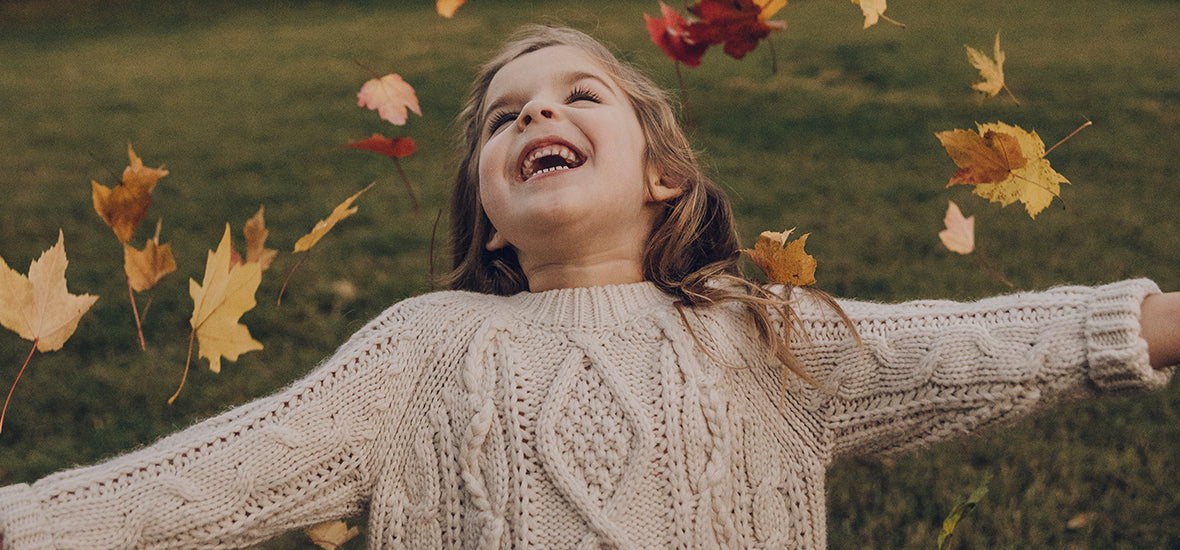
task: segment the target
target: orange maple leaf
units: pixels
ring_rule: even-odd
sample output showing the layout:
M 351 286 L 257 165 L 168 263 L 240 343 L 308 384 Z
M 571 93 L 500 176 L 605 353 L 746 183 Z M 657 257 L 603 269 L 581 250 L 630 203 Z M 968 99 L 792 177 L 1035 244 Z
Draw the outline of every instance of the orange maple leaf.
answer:
M 956 204 L 952 201 L 948 201 L 949 205 L 944 219 L 945 229 L 939 233 L 940 239 L 948 250 L 964 255 L 970 254 L 975 250 L 974 235 L 974 216 L 965 218 Z
M 354 526 L 350 528 L 345 522 L 338 520 L 321 523 L 304 529 L 303 532 L 312 540 L 310 541 L 325 550 L 336 550 L 341 546 L 359 534 L 359 529 Z
M 1060 194 L 1060 183 L 1069 183 L 1066 178 L 1052 169 L 1045 157 L 1045 146 L 1035 132 L 1026 131 L 1019 127 L 998 122 L 977 125 L 978 131 L 954 130 L 935 133 L 959 169 L 947 185 L 970 184 L 975 186 L 974 194 L 1005 206 L 1015 201 L 1022 202 L 1033 219 Z
M 265 242 L 269 234 L 265 226 L 264 209 L 261 205 L 258 212 L 245 223 L 244 232 L 247 243 L 246 263 L 258 263 L 261 270 L 265 271 L 271 264 L 278 254 L 277 250 L 265 248 Z
M 108 188 L 92 180 L 92 200 L 96 212 L 114 232 L 119 240 L 124 243 L 130 240 L 139 224 L 145 218 L 152 199 L 152 192 L 159 179 L 170 173 L 162 168 L 147 168 L 128 143 L 128 152 L 130 164 L 125 170 L 120 183 L 113 188 Z
M 158 224 L 155 236 L 147 241 L 143 250 L 138 250 L 128 243 L 123 243 L 124 249 L 124 266 L 129 284 L 134 291 L 139 292 L 152 288 L 165 276 L 175 271 L 177 266 L 172 253 L 170 243 L 160 244 L 160 224 Z
M 366 187 L 353 195 L 338 205 L 328 217 L 318 222 L 308 234 L 302 237 L 295 243 L 294 248 L 295 253 L 306 251 L 316 244 L 321 238 L 341 220 L 354 214 L 357 210 L 352 204 L 360 195 L 371 188 L 376 183 L 371 183 Z
M 815 258 L 804 251 L 805 242 L 809 234 L 805 234 L 788 244 L 787 240 L 794 229 L 783 232 L 762 232 L 756 242 L 754 250 L 742 249 L 751 259 L 767 276 L 771 283 L 801 286 L 811 285 L 816 282 L 815 275 L 817 264 Z
M 383 77 L 371 79 L 366 82 L 358 93 L 358 105 L 367 108 L 378 111 L 380 118 L 386 120 L 395 125 L 403 125 L 407 122 L 408 116 L 407 109 L 420 116 L 422 115 L 414 89 L 397 74 L 390 74 Z
M 436 0 L 436 10 L 438 14 L 444 17 L 449 18 L 453 17 L 458 8 L 464 4 L 466 0 Z

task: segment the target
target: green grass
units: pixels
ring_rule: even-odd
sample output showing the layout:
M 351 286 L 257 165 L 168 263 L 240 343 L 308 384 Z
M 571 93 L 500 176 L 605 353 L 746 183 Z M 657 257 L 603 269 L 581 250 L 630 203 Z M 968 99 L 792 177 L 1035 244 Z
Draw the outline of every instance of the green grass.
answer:
M 452 122 L 473 69 L 518 24 L 530 21 L 567 23 L 595 34 L 674 89 L 674 67 L 647 39 L 641 14 L 658 12 L 656 1 L 612 2 L 609 11 L 578 2 L 472 0 L 448 21 L 421 2 L 307 2 L 281 7 L 230 2 L 0 3 L 0 256 L 20 272 L 64 231 L 71 291 L 102 296 L 62 351 L 36 355 L 16 390 L 0 439 L 0 483 L 20 482 L 124 452 L 226 408 L 271 392 L 297 378 L 390 303 L 429 290 L 431 226 L 446 201 L 453 169 Z M 1180 290 L 1180 210 L 1173 199 L 1180 188 L 1180 54 L 1175 49 L 1180 3 L 1160 1 L 1081 0 L 1064 7 L 1035 2 L 895 0 L 886 13 L 909 26 L 861 28 L 860 14 L 849 2 L 798 0 L 781 12 L 791 27 L 773 37 L 778 72 L 765 43 L 740 62 L 710 50 L 701 68 L 684 70 L 693 139 L 712 175 L 732 193 L 747 243 L 763 230 L 798 227 L 819 262 L 819 286 L 839 296 L 884 301 L 920 298 L 969 299 L 1005 291 L 968 258 L 948 253 L 937 240 L 948 198 L 976 217 L 978 242 L 1019 289 L 1147 276 Z M 832 548 L 933 548 L 943 517 L 988 476 L 990 494 L 959 526 L 957 548 L 1159 548 L 1180 546 L 1180 389 L 1165 392 L 1075 405 L 1005 431 L 887 461 L 869 459 L 838 465 L 829 481 L 829 538 Z M 258 290 L 259 305 L 242 319 L 266 348 L 226 363 L 218 375 L 196 362 L 178 402 L 166 405 L 183 369 L 191 307 L 186 278 L 200 278 L 205 251 L 215 246 L 227 221 L 236 234 L 260 205 L 265 205 L 271 246 L 283 251 Z M 954 168 L 932 133 L 997 120 L 1036 130 L 1049 145 L 1089 119 L 1095 124 L 1051 154 L 1053 166 L 1073 182 L 1037 220 L 944 185 Z M 159 217 L 181 267 L 155 290 L 145 329 L 149 351 L 138 350 L 117 242 L 91 209 L 90 180 L 112 186 L 125 165 L 128 141 L 148 165 L 168 168 L 135 243 L 140 246 Z M 381 74 L 397 71 L 417 89 L 424 115 L 397 129 L 356 105 L 355 93 L 369 75 L 358 62 Z M 968 87 L 977 75 L 966 61 L 963 43 L 988 50 L 997 30 L 1009 57 L 1005 70 L 1020 107 L 1003 96 L 982 103 Z M 378 184 L 358 201 L 359 212 L 328 234 L 294 273 L 280 308 L 274 302 L 283 278 L 297 260 L 289 248 L 337 203 L 374 180 Z M 341 146 L 375 132 L 414 137 L 421 151 L 402 162 L 424 205 L 414 214 L 389 160 Z M 5 388 L 28 353 L 29 343 L 4 330 L 0 335 L 0 370 Z M 1070 517 L 1093 514 L 1085 527 L 1066 529 Z M 295 535 L 269 547 L 310 547 Z M 441 249 L 434 269 L 446 269 Z

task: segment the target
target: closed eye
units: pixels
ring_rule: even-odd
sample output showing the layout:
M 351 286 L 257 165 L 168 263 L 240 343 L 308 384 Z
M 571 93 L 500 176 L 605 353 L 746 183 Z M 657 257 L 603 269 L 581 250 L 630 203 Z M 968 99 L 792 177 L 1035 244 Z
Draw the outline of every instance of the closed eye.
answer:
M 577 101 L 590 101 L 596 103 L 600 103 L 602 100 L 600 95 L 590 89 L 581 87 L 574 88 L 566 99 L 566 103 L 573 103 Z
M 487 126 L 489 134 L 494 133 L 502 126 L 514 120 L 518 115 L 518 113 L 509 111 L 502 111 L 492 116 Z

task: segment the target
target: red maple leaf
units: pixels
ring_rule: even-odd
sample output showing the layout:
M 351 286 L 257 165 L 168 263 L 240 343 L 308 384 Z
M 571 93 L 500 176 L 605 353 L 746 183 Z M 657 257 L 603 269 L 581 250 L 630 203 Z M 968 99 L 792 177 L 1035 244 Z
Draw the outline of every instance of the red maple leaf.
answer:
M 348 146 L 352 148 L 361 149 L 383 154 L 395 159 L 408 156 L 416 151 L 416 145 L 412 139 L 399 137 L 390 139 L 375 133 L 370 137 L 363 140 L 350 142 Z
M 644 13 L 646 25 L 652 40 L 665 54 L 675 61 L 681 62 L 690 67 L 696 67 L 700 65 L 703 55 L 710 44 L 696 42 L 688 33 L 688 23 L 672 8 L 660 1 L 662 19 L 652 17 Z
M 766 21 L 762 16 L 763 9 L 752 0 L 701 0 L 695 5 L 688 8 L 700 20 L 687 26 L 688 37 L 696 42 L 710 45 L 717 44 L 724 44 L 723 51 L 735 59 L 741 59 L 756 47 L 759 40 L 766 38 L 771 32 L 786 28 L 785 22 L 777 21 Z

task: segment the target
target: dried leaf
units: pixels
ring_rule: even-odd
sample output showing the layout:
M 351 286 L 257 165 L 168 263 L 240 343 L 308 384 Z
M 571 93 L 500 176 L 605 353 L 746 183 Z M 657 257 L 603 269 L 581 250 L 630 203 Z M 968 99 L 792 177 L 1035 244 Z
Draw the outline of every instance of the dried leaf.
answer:
M 948 201 L 949 205 L 944 220 L 946 228 L 938 234 L 940 239 L 949 250 L 961 254 L 970 254 L 975 250 L 974 235 L 974 216 L 965 219 L 958 206 L 954 202 Z
M 886 9 L 886 0 L 850 0 L 854 4 L 859 5 L 865 18 L 863 28 L 866 29 L 874 25 L 881 19 L 885 20 L 896 25 L 904 27 L 905 25 L 889 18 L 882 14 Z
M 415 90 L 397 74 L 390 74 L 378 79 L 372 79 L 366 82 L 358 93 L 358 106 L 366 107 L 373 110 L 377 110 L 381 118 L 395 125 L 404 125 L 408 118 L 407 108 L 421 117 L 421 112 Z
M 113 188 L 108 188 L 92 180 L 92 199 L 95 210 L 108 226 L 113 230 L 120 242 L 127 242 L 132 238 L 136 229 L 145 217 L 152 198 L 151 194 L 158 180 L 170 172 L 161 168 L 156 169 L 146 168 L 129 143 L 128 150 L 130 165 L 125 169 L 120 183 Z
M 997 33 L 994 45 L 994 58 L 990 58 L 981 51 L 965 45 L 969 62 L 980 71 L 982 80 L 973 84 L 972 88 L 984 93 L 989 97 L 994 97 L 1005 88 L 1005 81 L 1003 71 L 1003 66 L 1005 59 L 1005 54 L 1000 48 L 999 33 Z
M 696 67 L 700 65 L 703 55 L 710 44 L 695 42 L 688 34 L 688 24 L 682 16 L 672 8 L 660 1 L 661 13 L 663 17 L 658 19 L 644 14 L 647 29 L 652 40 L 667 56 L 690 67 Z
M 436 0 L 436 10 L 438 14 L 444 17 L 449 18 L 453 17 L 458 8 L 464 4 L 466 0 Z
M 953 534 L 958 524 L 964 516 L 978 505 L 986 495 L 988 491 L 987 480 L 978 486 L 967 499 L 957 504 L 944 520 L 942 528 L 938 538 L 938 546 L 939 550 L 944 550 L 948 548 Z
M 60 229 L 57 243 L 30 264 L 27 277 L 12 270 L 0 257 L 0 325 L 14 331 L 21 337 L 36 342 L 37 351 L 46 352 L 60 349 L 75 331 L 82 316 L 99 297 L 90 295 L 73 295 L 68 292 L 65 271 L 68 264 L 64 247 L 64 238 Z
M 974 194 L 1005 206 L 1015 201 L 1022 202 L 1033 219 L 1060 194 L 1060 183 L 1069 183 L 1067 179 L 1052 169 L 1045 157 L 1045 146 L 1036 133 L 1000 122 L 977 125 L 979 131 L 955 130 L 935 133 L 959 169 L 947 185 L 964 184 L 975 185 Z
M 335 208 L 329 217 L 317 223 L 309 233 L 301 238 L 295 243 L 294 248 L 295 253 L 306 251 L 316 244 L 336 223 L 353 214 L 357 211 L 357 207 L 353 207 L 352 204 L 360 195 L 372 187 L 375 184 L 371 184 L 350 197 Z
M 124 266 L 129 284 L 134 291 L 139 292 L 152 288 L 165 276 L 177 270 L 177 265 L 171 251 L 170 243 L 160 244 L 159 240 L 160 232 L 160 224 L 158 224 L 155 236 L 147 241 L 143 250 L 136 249 L 128 243 L 123 243 L 124 249 Z
M 756 47 L 759 40 L 767 38 L 772 32 L 786 28 L 786 23 L 781 21 L 766 21 L 763 13 L 778 9 L 775 2 L 764 2 L 760 5 L 751 0 L 701 0 L 696 4 L 689 7 L 689 11 L 700 19 L 687 27 L 688 37 L 692 42 L 710 45 L 724 44 L 723 51 L 735 59 L 741 59 Z
M 200 357 L 208 358 L 212 372 L 220 372 L 222 356 L 234 362 L 243 353 L 264 348 L 262 344 L 251 337 L 247 327 L 238 322 L 240 317 L 255 306 L 255 294 L 261 279 L 261 269 L 258 263 L 248 263 L 231 266 L 231 245 L 230 228 L 227 223 L 224 235 L 216 251 L 209 251 L 203 282 L 199 284 L 190 278 L 190 294 L 194 302 L 194 311 L 190 321 L 199 344 Z
M 741 251 L 750 256 L 751 260 L 764 272 L 772 283 L 802 286 L 815 284 L 816 259 L 804 251 L 805 242 L 809 234 L 805 234 L 787 245 L 787 241 L 794 228 L 783 233 L 766 231 L 761 233 L 753 250 L 745 249 Z
M 265 248 L 265 242 L 270 232 L 265 228 L 264 209 L 261 205 L 258 212 L 245 223 L 244 232 L 247 243 L 246 263 L 258 263 L 262 272 L 268 268 L 278 254 L 277 250 Z
M 349 528 L 345 522 L 337 520 L 322 523 L 303 529 L 304 533 L 310 538 L 312 542 L 325 550 L 337 550 L 339 547 L 359 534 L 359 530 L 356 526 Z
M 366 150 L 382 154 L 394 158 L 402 158 L 413 154 L 416 150 L 416 143 L 410 138 L 387 138 L 379 134 L 374 133 L 371 137 L 362 140 L 350 142 L 348 146 L 352 148 Z

